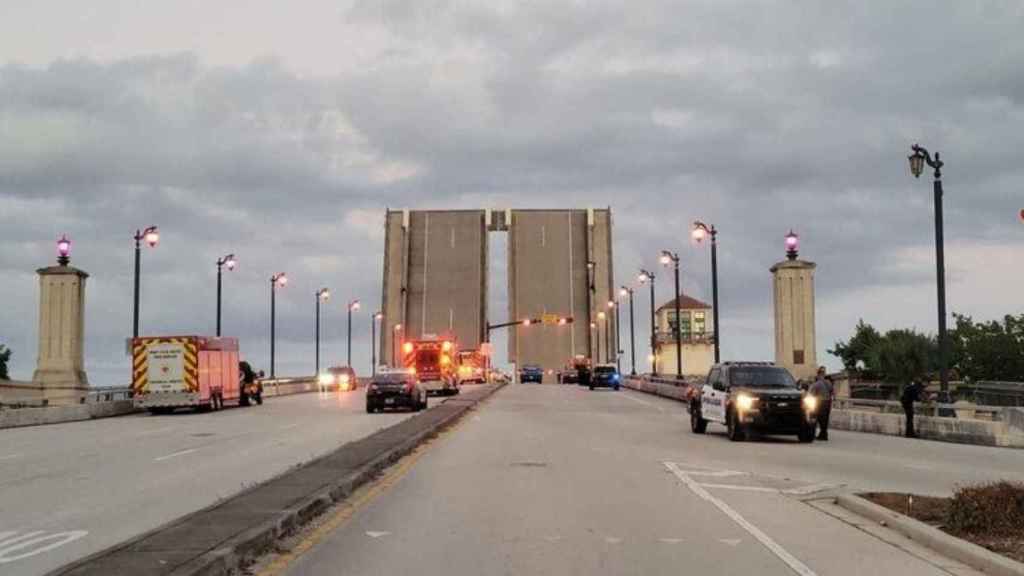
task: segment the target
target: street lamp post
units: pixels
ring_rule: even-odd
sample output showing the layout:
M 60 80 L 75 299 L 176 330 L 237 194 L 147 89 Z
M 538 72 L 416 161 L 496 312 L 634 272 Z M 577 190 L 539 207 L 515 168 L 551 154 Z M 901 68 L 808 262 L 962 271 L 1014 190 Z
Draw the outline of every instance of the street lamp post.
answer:
M 720 336 L 718 286 L 717 253 L 717 230 L 714 225 L 708 225 L 698 220 L 694 222 L 693 237 L 698 243 L 702 242 L 706 236 L 710 236 L 711 240 L 711 255 L 713 306 L 714 344 L 714 355 L 716 364 L 720 363 Z
M 321 302 L 327 302 L 330 297 L 330 292 L 328 288 L 324 287 L 316 291 L 315 296 L 315 375 L 319 376 L 320 372 L 320 340 L 321 308 Z
M 608 351 L 611 352 L 611 346 L 614 345 L 614 356 L 617 370 L 621 372 L 619 337 L 618 338 L 620 314 L 617 301 L 609 300 L 607 304 L 609 310 L 614 309 L 615 315 L 615 329 L 613 334 L 611 329 L 610 322 L 606 323 L 606 341 Z
M 655 295 L 655 280 L 656 276 L 651 272 L 646 270 L 641 270 L 638 280 L 641 284 L 649 282 L 650 290 L 650 325 L 651 329 L 650 344 L 650 357 L 652 375 L 657 375 L 656 332 L 656 315 L 655 308 L 656 304 Z
M 596 286 L 595 282 L 596 268 L 596 261 L 587 261 L 586 265 L 588 275 L 587 280 L 588 284 L 587 301 L 588 316 L 593 316 L 594 302 L 596 296 Z M 588 354 L 594 351 L 595 348 L 599 348 L 600 343 L 596 342 L 588 346 Z M 595 354 L 595 363 L 600 361 L 600 354 L 599 351 Z
M 608 362 L 610 353 L 609 344 L 609 335 L 607 315 L 604 311 L 599 311 L 597 317 L 600 324 L 603 324 L 604 340 L 604 361 Z M 602 345 L 601 338 L 601 330 L 599 330 L 597 335 L 598 339 L 598 359 L 601 358 Z
M 377 323 L 383 319 L 383 313 L 377 310 L 372 317 L 371 324 L 371 375 L 376 376 L 377 361 L 376 330 Z
M 397 351 L 398 335 L 402 329 L 402 324 L 395 324 L 393 328 L 392 340 L 391 355 L 391 363 L 392 367 L 398 367 L 397 356 Z
M 360 308 L 360 303 L 358 299 L 349 302 L 347 309 L 348 311 L 348 326 L 347 330 L 348 334 L 347 339 L 347 360 L 348 366 L 352 367 L 352 313 Z
M 270 328 L 270 371 L 271 379 L 275 378 L 275 358 L 276 302 L 276 291 L 278 287 L 284 287 L 287 283 L 287 277 L 285 273 L 280 272 L 271 276 L 270 280 L 271 292 L 271 308 L 270 313 L 271 317 Z
M 217 294 L 216 317 L 216 336 L 221 337 L 222 281 L 222 269 L 226 266 L 229 271 L 233 271 L 237 265 L 237 261 L 233 253 L 217 259 Z
M 935 238 L 937 282 L 939 359 L 940 381 L 940 402 L 949 402 L 948 389 L 949 385 L 948 368 L 948 338 L 946 322 L 946 300 L 944 254 L 943 203 L 943 193 L 941 168 L 945 165 L 940 159 L 940 154 L 936 152 L 933 159 L 926 149 L 914 143 L 912 147 L 912 153 L 908 158 L 910 163 L 911 171 L 915 178 L 919 177 L 923 171 L 925 163 L 934 170 L 933 191 L 934 195 Z
M 591 329 L 590 333 L 592 338 L 596 341 L 596 348 L 597 350 L 594 362 L 594 365 L 600 363 L 600 338 L 599 333 L 597 330 L 598 325 L 596 321 L 592 321 L 590 324 Z
M 134 274 L 134 294 L 133 317 L 133 337 L 138 338 L 139 334 L 139 310 L 140 300 L 141 242 L 144 240 L 151 247 L 155 247 L 159 241 L 159 232 L 157 226 L 150 226 L 142 230 L 137 230 L 134 236 L 135 243 Z
M 678 254 L 663 249 L 661 256 L 661 261 L 663 265 L 667 265 L 672 264 L 674 269 L 675 291 L 674 309 L 675 313 L 676 365 L 677 370 L 676 374 L 677 378 L 682 378 L 681 341 L 681 331 L 680 288 L 679 265 L 679 258 Z
M 624 297 L 628 296 L 629 301 L 630 319 L 631 370 L 631 375 L 636 376 L 636 365 L 635 332 L 634 307 L 634 292 L 633 288 L 623 286 L 621 289 L 620 294 Z

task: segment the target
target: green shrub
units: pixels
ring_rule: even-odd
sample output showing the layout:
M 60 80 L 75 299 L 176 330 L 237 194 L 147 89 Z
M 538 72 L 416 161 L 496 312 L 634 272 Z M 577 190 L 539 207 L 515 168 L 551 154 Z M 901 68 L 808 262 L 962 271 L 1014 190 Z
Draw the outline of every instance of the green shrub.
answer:
M 957 490 L 953 496 L 947 520 L 947 526 L 951 532 L 961 534 L 983 534 L 991 536 L 1024 536 L 1024 483 L 1002 482 L 962 487 Z

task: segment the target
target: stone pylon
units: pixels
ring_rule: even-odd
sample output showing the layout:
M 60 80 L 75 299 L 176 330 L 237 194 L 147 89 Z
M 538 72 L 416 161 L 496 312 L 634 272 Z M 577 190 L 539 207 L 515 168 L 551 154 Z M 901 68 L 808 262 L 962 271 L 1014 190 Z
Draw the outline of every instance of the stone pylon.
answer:
M 39 334 L 37 367 L 33 376 L 33 383 L 39 387 L 42 398 L 50 404 L 79 403 L 84 397 L 89 385 L 84 366 L 84 313 L 86 272 L 67 265 L 58 265 L 37 270 L 40 283 Z
M 797 259 L 795 250 L 788 259 L 777 263 L 769 269 L 773 275 L 773 290 L 775 349 L 775 364 L 786 367 L 796 379 L 814 378 L 817 369 L 814 282 L 815 263 Z

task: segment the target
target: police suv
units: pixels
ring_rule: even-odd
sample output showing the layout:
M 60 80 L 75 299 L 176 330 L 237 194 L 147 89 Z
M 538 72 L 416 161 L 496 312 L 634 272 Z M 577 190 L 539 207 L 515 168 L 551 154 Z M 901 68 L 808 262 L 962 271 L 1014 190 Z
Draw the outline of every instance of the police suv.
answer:
M 694 433 L 703 434 L 709 422 L 714 422 L 727 426 L 729 440 L 741 441 L 752 431 L 768 434 L 796 434 L 801 442 L 814 442 L 817 404 L 816 398 L 803 392 L 786 369 L 769 362 L 726 362 L 713 366 L 699 394 L 692 399 L 690 404 L 691 428 Z

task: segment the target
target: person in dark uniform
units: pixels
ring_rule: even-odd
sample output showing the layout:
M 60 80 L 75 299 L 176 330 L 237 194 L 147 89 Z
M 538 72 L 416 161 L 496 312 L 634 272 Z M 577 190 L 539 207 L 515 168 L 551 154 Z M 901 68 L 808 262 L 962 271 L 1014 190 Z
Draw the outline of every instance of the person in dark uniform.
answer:
M 922 400 L 922 396 L 924 392 L 924 387 L 920 378 L 915 378 L 909 385 L 905 386 L 900 399 L 905 415 L 905 436 L 909 438 L 917 438 L 914 426 L 914 403 Z
M 823 366 L 818 369 L 815 381 L 808 387 L 808 393 L 817 399 L 817 420 L 819 428 L 818 440 L 828 441 L 828 429 L 833 397 L 833 387 L 831 381 L 827 378 L 825 369 Z

